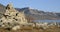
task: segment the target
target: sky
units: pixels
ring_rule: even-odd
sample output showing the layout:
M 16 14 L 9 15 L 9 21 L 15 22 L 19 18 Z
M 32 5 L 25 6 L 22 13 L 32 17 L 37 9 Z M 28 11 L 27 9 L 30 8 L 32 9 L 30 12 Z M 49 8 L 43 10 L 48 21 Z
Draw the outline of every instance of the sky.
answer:
M 59 12 L 60 14 L 60 0 L 0 0 L 0 3 L 6 6 L 6 5 L 10 3 L 10 2 L 13 3 L 13 4 L 15 8 L 19 8 L 30 7 L 31 8 L 40 10 L 48 12 Z

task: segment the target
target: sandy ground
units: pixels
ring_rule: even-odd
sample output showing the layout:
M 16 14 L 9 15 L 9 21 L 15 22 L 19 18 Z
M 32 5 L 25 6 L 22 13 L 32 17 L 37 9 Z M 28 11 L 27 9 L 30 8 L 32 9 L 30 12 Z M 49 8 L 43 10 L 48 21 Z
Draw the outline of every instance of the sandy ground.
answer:
M 0 28 L 0 32 L 60 32 L 60 28 L 55 26 L 52 26 L 52 27 L 45 29 L 39 28 L 41 29 L 36 28 L 30 29 L 21 29 L 14 31 L 15 30 L 11 30 Z

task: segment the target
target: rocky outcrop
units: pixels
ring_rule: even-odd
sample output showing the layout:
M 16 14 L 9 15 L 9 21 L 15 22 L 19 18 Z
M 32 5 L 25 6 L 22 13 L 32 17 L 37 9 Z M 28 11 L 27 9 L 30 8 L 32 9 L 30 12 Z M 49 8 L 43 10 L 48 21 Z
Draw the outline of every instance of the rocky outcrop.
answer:
M 26 21 L 25 16 L 23 12 L 19 12 L 13 8 L 13 5 L 11 3 L 7 5 L 5 14 L 3 14 L 3 16 L 0 20 L 0 27 L 6 28 L 10 28 L 16 26 L 16 25 L 25 24 L 27 23 L 27 19 Z

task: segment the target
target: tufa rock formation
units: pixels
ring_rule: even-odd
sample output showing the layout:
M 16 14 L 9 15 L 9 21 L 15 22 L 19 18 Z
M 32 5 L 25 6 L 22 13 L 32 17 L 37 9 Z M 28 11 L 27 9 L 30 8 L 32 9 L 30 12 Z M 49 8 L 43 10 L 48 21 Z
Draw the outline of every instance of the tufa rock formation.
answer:
M 19 12 L 14 9 L 12 4 L 8 4 L 6 8 L 6 11 L 4 15 L 3 13 L 3 16 L 0 20 L 0 27 L 4 27 L 5 28 L 10 27 L 8 28 L 13 27 L 17 25 L 22 24 L 23 24 L 27 23 L 27 19 L 26 21 L 25 16 L 23 12 Z

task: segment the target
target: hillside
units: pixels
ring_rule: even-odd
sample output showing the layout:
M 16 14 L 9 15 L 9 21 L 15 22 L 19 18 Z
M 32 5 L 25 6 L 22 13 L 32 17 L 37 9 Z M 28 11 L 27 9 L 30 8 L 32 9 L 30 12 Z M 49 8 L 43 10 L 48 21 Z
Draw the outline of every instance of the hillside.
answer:
M 60 14 L 58 13 L 49 12 L 45 12 L 40 10 L 34 9 L 28 8 L 30 7 L 26 7 L 24 8 L 20 8 L 22 9 L 17 8 L 19 9 L 15 8 L 18 10 L 23 12 L 24 10 L 25 15 L 30 18 L 36 20 L 41 20 L 45 19 L 54 20 L 52 19 L 56 20 L 54 19 L 60 19 L 60 15 L 59 17 Z
M 1 14 L 5 13 L 5 6 L 1 4 L 0 5 L 0 19 L 3 15 Z
M 30 20 L 42 20 L 47 19 L 51 20 L 55 19 L 53 20 L 60 19 L 60 13 L 47 12 L 42 11 L 37 9 L 32 9 L 28 7 L 24 7 L 26 8 L 14 8 L 20 12 L 24 12 L 24 14 L 25 14 L 27 19 Z M 5 6 L 1 4 L 0 5 L 0 19 L 2 15 L 5 11 Z

